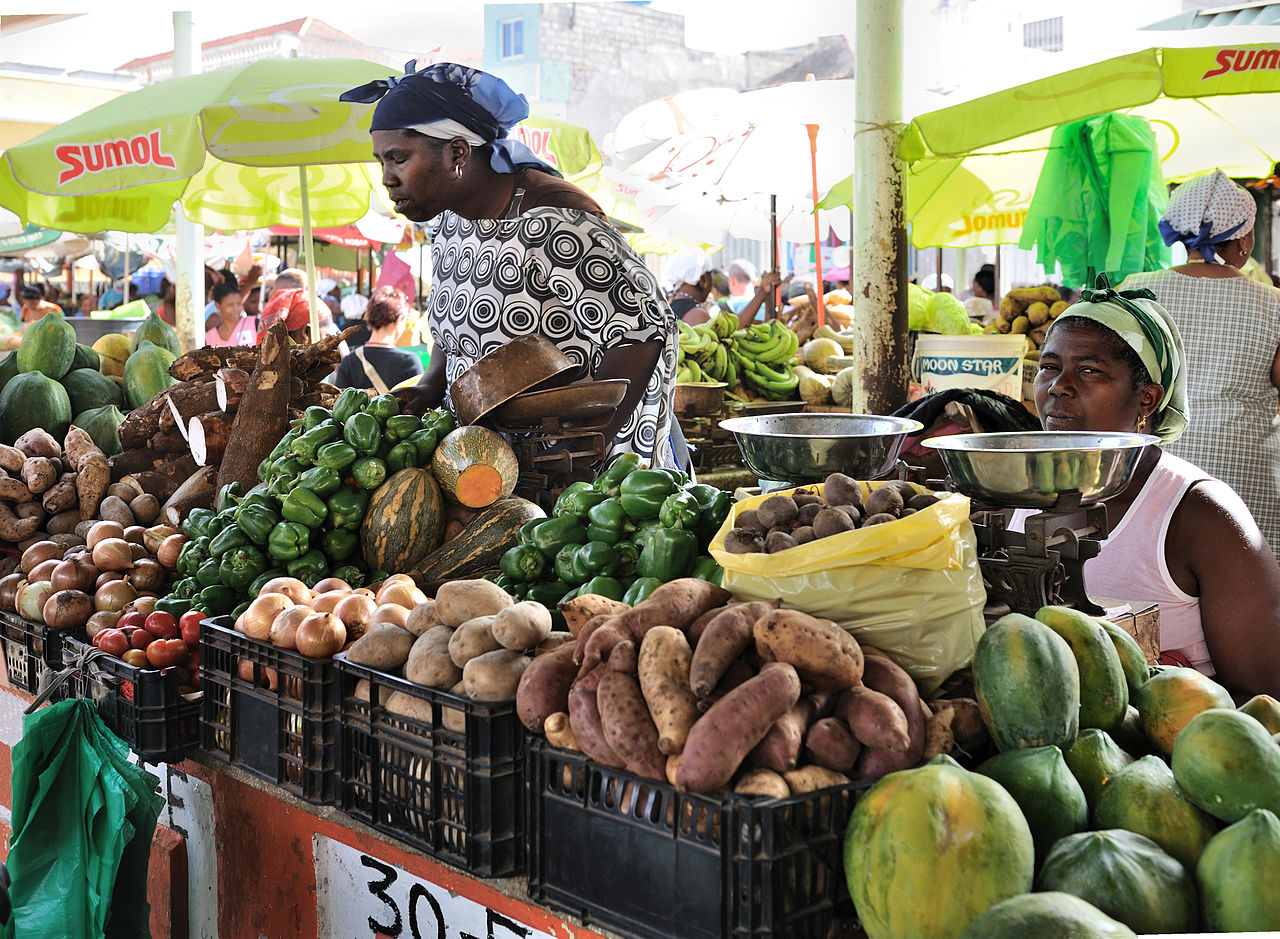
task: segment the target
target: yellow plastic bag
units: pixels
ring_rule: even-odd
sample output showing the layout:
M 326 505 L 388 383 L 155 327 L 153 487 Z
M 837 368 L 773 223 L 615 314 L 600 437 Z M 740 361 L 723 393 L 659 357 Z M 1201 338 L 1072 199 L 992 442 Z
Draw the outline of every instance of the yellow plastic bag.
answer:
M 955 671 L 967 665 L 985 628 L 983 614 L 986 596 L 976 554 L 976 537 L 969 519 L 969 498 L 950 492 L 929 508 L 893 522 L 831 536 L 774 554 L 730 554 L 723 545 L 738 512 L 758 507 L 768 496 L 751 497 L 737 503 L 710 545 L 710 553 L 724 569 L 723 585 L 738 601 L 782 599 L 784 606 L 836 621 L 861 642 L 890 654 L 917 682 L 928 697 Z M 884 483 L 860 483 L 864 497 Z M 804 487 L 822 493 L 821 486 Z

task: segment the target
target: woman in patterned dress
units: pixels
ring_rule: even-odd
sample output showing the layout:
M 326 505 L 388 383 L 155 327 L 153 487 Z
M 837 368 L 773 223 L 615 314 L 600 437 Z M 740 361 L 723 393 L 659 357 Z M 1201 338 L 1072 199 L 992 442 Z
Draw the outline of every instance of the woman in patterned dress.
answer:
M 398 213 L 418 223 L 440 217 L 432 246 L 433 282 L 427 319 L 436 347 L 426 374 L 410 396 L 415 411 L 448 402 L 449 385 L 479 358 L 519 336 L 538 334 L 555 343 L 578 368 L 572 380 L 628 378 L 631 386 L 605 436 L 614 439 L 609 457 L 633 451 L 655 466 L 680 467 L 688 463 L 688 450 L 671 415 L 677 336 L 675 320 L 655 279 L 604 215 L 597 203 L 506 133 L 529 113 L 526 100 L 493 75 L 455 64 L 438 64 L 416 72 L 411 61 L 404 76 L 373 82 L 345 93 L 343 99 L 378 103 L 371 124 L 375 159 L 382 165 L 383 183 Z
M 1167 270 L 1130 275 L 1121 286 L 1150 289 L 1176 322 L 1186 344 L 1188 363 L 1188 399 L 1196 421 L 1170 450 L 1231 486 L 1247 505 L 1274 552 L 1280 555 L 1280 417 L 1280 292 L 1240 274 L 1253 249 L 1256 203 L 1251 195 L 1217 170 L 1182 184 L 1172 194 L 1160 227 L 1167 243 L 1182 242 L 1187 247 L 1188 263 Z

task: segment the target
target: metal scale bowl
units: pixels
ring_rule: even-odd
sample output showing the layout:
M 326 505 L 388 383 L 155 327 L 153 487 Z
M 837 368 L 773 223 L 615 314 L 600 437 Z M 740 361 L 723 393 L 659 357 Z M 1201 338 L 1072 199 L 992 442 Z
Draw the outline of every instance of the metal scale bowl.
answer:
M 926 439 L 923 445 L 937 450 L 948 475 L 944 486 L 970 496 L 976 504 L 972 518 L 979 545 L 979 558 L 990 599 L 1007 604 L 1011 610 L 1030 615 L 1046 604 L 1066 605 L 1097 616 L 1104 611 L 1088 598 L 1083 579 L 1083 562 L 1097 555 L 1109 531 L 1103 500 L 1122 492 L 1131 480 L 1144 447 L 1160 442 L 1157 437 L 1132 433 L 1098 432 L 1080 433 L 1045 431 L 1021 433 L 965 434 Z M 1024 520 L 1024 531 L 1009 530 L 1010 509 L 1038 509 Z
M 720 422 L 720 426 L 734 434 L 745 462 L 758 477 L 762 492 L 821 482 L 832 473 L 839 472 L 864 481 L 886 476 L 900 465 L 899 457 L 908 435 L 922 429 L 922 423 L 904 418 L 833 413 L 794 413 L 733 418 Z

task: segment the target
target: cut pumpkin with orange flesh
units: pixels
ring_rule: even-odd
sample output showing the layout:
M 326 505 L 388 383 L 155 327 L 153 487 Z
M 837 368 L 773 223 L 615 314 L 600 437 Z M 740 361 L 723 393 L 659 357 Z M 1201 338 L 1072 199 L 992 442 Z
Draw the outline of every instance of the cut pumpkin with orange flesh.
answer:
M 501 435 L 485 427 L 470 425 L 456 429 L 440 441 L 433 455 L 431 469 L 445 499 L 453 503 L 475 509 L 482 508 L 510 495 L 514 491 L 519 471 L 518 460 L 513 450 Z

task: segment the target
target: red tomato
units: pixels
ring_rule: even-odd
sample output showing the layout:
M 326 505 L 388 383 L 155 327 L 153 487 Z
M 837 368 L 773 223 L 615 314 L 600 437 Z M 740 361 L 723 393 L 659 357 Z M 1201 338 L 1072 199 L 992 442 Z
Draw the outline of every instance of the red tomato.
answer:
M 198 649 L 193 648 L 187 658 L 182 664 L 190 673 L 194 674 L 198 673 L 200 657 Z
M 192 610 L 183 614 L 179 621 L 181 637 L 189 645 L 194 646 L 198 644 L 200 632 L 200 624 L 205 615 L 202 611 Z
M 124 653 L 122 657 L 126 664 L 144 669 L 151 667 L 145 651 L 140 649 L 129 649 Z
M 146 617 L 144 628 L 157 638 L 168 640 L 180 638 L 181 632 L 176 618 L 168 612 L 156 611 Z
M 145 650 L 152 640 L 153 642 L 156 637 L 151 633 L 144 629 L 134 629 L 127 632 L 130 648 Z
M 117 623 L 117 628 L 125 629 L 128 628 L 143 628 L 147 615 L 135 609 L 121 615 Z
M 93 644 L 103 651 L 116 656 L 122 656 L 130 648 L 128 639 L 122 630 L 115 628 L 110 628 L 99 631 L 93 638 Z
M 157 639 L 147 646 L 146 657 L 154 668 L 163 668 L 179 664 L 186 658 L 190 650 L 186 643 L 179 639 Z M 169 620 L 173 621 L 173 617 L 169 616 Z

